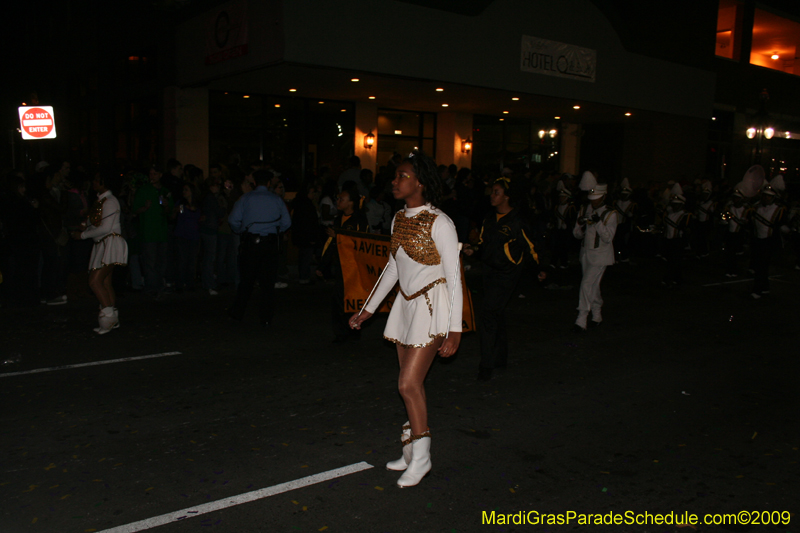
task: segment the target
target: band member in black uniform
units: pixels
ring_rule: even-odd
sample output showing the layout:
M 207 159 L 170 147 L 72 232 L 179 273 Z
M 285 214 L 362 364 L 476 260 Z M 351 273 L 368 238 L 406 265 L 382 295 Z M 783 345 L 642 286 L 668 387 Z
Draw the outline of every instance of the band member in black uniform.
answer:
M 665 211 L 662 218 L 663 230 L 663 251 L 668 265 L 662 282 L 662 286 L 677 286 L 682 280 L 681 264 L 683 259 L 686 235 L 692 215 L 685 210 L 686 199 L 679 184 L 675 184 L 672 189 L 668 207 Z
M 557 186 L 558 194 L 558 203 L 553 209 L 554 218 L 553 245 L 553 254 L 552 267 L 558 262 L 561 269 L 567 269 L 569 264 L 569 254 L 573 247 L 574 239 L 572 235 L 572 229 L 575 223 L 577 216 L 577 209 L 573 201 L 572 194 L 570 190 L 566 187 L 563 181 L 559 181 Z
M 328 237 L 323 249 L 320 268 L 316 274 L 321 275 L 326 272 L 336 285 L 331 302 L 331 316 L 333 331 L 335 336 L 333 342 L 338 343 L 344 342 L 350 339 L 357 341 L 360 337 L 360 329 L 350 329 L 348 322 L 349 315 L 344 314 L 344 288 L 342 270 L 336 242 L 336 233 L 343 230 L 357 232 L 369 233 L 370 228 L 368 220 L 361 206 L 362 198 L 359 193 L 356 183 L 352 181 L 348 181 L 343 184 L 342 191 L 337 195 L 336 208 L 339 214 L 335 217 L 333 225 L 325 230 Z
M 236 202 L 228 219 L 232 230 L 241 236 L 239 251 L 240 282 L 234 303 L 228 315 L 235 320 L 241 321 L 257 280 L 260 287 L 259 321 L 264 328 L 272 321 L 274 313 L 274 292 L 278 269 L 280 236 L 291 227 L 291 218 L 284 202 L 279 196 L 268 190 L 267 186 L 272 178 L 272 173 L 263 169 L 253 172 L 255 189 L 245 194 Z
M 468 255 L 478 252 L 483 263 L 483 295 L 479 325 L 481 340 L 481 360 L 479 368 L 478 381 L 489 381 L 495 368 L 503 368 L 507 367 L 508 351 L 508 343 L 505 316 L 505 309 L 524 270 L 524 260 L 528 254 L 534 259 L 540 282 L 546 278 L 546 273 L 538 268 L 538 257 L 530 238 L 531 234 L 525 219 L 515 207 L 510 192 L 510 179 L 501 177 L 493 185 L 490 201 L 494 209 L 484 220 L 478 243 L 473 246 L 467 246 L 463 252 Z
M 630 186 L 628 179 L 624 178 L 620 185 L 619 197 L 614 202 L 613 207 L 618 213 L 618 223 L 613 243 L 616 256 L 618 262 L 629 262 L 630 258 L 630 241 L 638 208 L 637 204 L 631 198 L 633 191 Z

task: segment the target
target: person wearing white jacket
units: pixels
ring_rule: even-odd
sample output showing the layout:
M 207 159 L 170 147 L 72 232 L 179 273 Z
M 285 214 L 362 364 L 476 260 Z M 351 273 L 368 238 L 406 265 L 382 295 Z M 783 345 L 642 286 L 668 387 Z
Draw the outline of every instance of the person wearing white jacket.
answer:
M 424 380 L 437 353 L 443 357 L 450 357 L 457 351 L 461 338 L 463 300 L 459 264 L 459 244 L 455 226 L 446 214 L 435 207 L 442 199 L 442 183 L 434 161 L 420 152 L 413 152 L 397 168 L 391 189 L 396 200 L 405 200 L 405 208 L 397 213 L 393 222 L 389 260 L 362 312 L 351 316 L 350 327 L 356 329 L 378 309 L 382 301 L 393 287 L 399 282 L 399 291 L 387 320 L 384 337 L 396 344 L 400 371 L 397 385 L 410 421 L 403 427 L 403 457 L 386 465 L 389 470 L 404 471 L 396 484 L 401 487 L 416 486 L 431 469 L 430 448 L 431 436 L 429 428 Z
M 603 303 L 600 290 L 600 284 L 606 267 L 615 263 L 613 242 L 618 222 L 617 211 L 605 205 L 607 184 L 596 185 L 589 191 L 588 198 L 590 203 L 583 208 L 573 228 L 573 235 L 582 241 L 579 256 L 583 274 L 580 288 L 578 316 L 574 327 L 579 331 L 585 331 L 588 325 L 588 314 L 592 313 L 592 326 L 599 326 L 602 321 L 601 311 Z
M 119 202 L 107 187 L 103 176 L 98 172 L 92 182 L 93 188 L 99 195 L 91 209 L 87 227 L 81 231 L 72 231 L 72 238 L 78 240 L 92 238 L 94 242 L 89 267 L 89 284 L 100 304 L 100 312 L 98 317 L 99 327 L 93 330 L 99 334 L 104 334 L 119 327 L 118 311 L 115 306 L 115 294 L 112 283 L 112 274 L 115 266 L 127 265 L 128 253 L 127 243 L 121 235 L 121 211 Z

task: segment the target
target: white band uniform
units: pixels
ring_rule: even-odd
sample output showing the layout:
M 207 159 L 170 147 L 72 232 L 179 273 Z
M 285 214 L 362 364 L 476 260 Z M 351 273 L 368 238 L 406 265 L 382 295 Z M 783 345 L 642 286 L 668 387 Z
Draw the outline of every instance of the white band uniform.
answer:
M 128 256 L 128 247 L 125 239 L 121 236 L 120 213 L 120 206 L 117 198 L 112 195 L 111 191 L 107 190 L 99 196 L 94 209 L 101 211 L 90 218 L 93 224 L 80 234 L 82 239 L 94 239 L 95 244 L 92 250 L 89 266 L 89 271 L 98 270 L 105 266 L 112 265 L 123 266 L 127 264 Z
M 371 299 L 363 309 L 373 314 L 398 280 L 400 291 L 391 309 L 384 332 L 384 338 L 407 348 L 425 347 L 431 345 L 436 338 L 445 336 L 449 331 L 461 332 L 463 300 L 460 272 L 458 265 L 459 252 L 457 234 L 453 222 L 440 210 L 428 204 L 415 208 L 406 208 L 396 214 L 392 224 L 391 254 L 383 275 Z M 451 297 L 453 301 L 452 316 L 450 312 Z

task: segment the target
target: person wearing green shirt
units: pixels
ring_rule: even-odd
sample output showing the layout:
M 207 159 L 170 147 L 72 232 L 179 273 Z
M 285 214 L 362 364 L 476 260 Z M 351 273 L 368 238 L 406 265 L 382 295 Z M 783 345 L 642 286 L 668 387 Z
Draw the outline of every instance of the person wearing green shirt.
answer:
M 168 255 L 168 232 L 167 227 L 168 217 L 173 207 L 173 201 L 170 191 L 161 184 L 162 171 L 155 165 L 149 170 L 149 183 L 142 186 L 137 190 L 133 206 L 133 212 L 138 215 L 139 223 L 139 236 L 141 240 L 141 253 L 145 269 L 145 290 L 152 295 L 157 295 L 163 288 Z

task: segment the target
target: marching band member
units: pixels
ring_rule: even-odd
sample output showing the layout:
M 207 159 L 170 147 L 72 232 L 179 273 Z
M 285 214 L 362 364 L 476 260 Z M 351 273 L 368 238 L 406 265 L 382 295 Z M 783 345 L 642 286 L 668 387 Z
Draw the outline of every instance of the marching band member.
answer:
M 116 300 L 112 279 L 114 266 L 126 266 L 128 257 L 128 249 L 126 241 L 122 236 L 120 223 L 121 211 L 119 202 L 106 185 L 105 177 L 98 171 L 93 180 L 92 185 L 98 196 L 92 207 L 89 217 L 89 226 L 82 231 L 74 231 L 71 235 L 73 239 L 93 239 L 94 243 L 89 264 L 89 285 L 100 303 L 100 312 L 98 317 L 99 327 L 93 330 L 99 334 L 105 334 L 119 327 L 118 311 L 115 306 Z
M 607 185 L 603 184 L 593 186 L 588 195 L 590 203 L 582 209 L 573 229 L 573 236 L 582 240 L 579 257 L 583 274 L 581 283 L 578 309 L 579 313 L 575 323 L 575 329 L 582 332 L 586 330 L 589 312 L 592 313 L 592 326 L 599 326 L 602 322 L 601 310 L 603 301 L 600 291 L 600 284 L 607 266 L 615 264 L 613 241 L 618 222 L 617 212 L 606 205 Z
M 712 198 L 713 192 L 712 183 L 708 180 L 701 181 L 701 189 L 699 201 L 696 208 L 695 241 L 694 250 L 698 257 L 704 258 L 709 255 L 709 245 L 708 241 L 713 229 L 713 221 L 716 210 L 716 201 Z
M 747 225 L 752 209 L 746 204 L 742 191 L 741 193 L 741 184 L 736 186 L 731 198 L 722 216 L 723 223 L 727 225 L 727 229 L 724 243 L 726 259 L 726 277 L 733 278 L 738 277 L 737 256 L 743 255 L 744 232 L 743 230 Z
M 508 342 L 505 318 L 505 309 L 524 271 L 524 262 L 529 254 L 537 266 L 539 281 L 546 279 L 546 273 L 538 268 L 539 260 L 529 236 L 531 232 L 524 218 L 514 204 L 510 193 L 511 183 L 508 177 L 495 180 L 489 202 L 495 209 L 484 220 L 477 245 L 468 247 L 463 251 L 468 256 L 476 252 L 480 254 L 483 264 L 483 287 L 482 310 L 479 325 L 481 344 L 481 357 L 478 376 L 478 381 L 489 381 L 495 368 L 503 368 L 507 367 L 508 351 Z
M 630 257 L 630 240 L 638 206 L 631 198 L 633 191 L 630 186 L 628 179 L 624 178 L 620 185 L 620 194 L 614 203 L 614 208 L 617 212 L 619 217 L 619 221 L 613 244 L 616 253 L 619 258 L 619 262 L 628 262 Z
M 569 262 L 569 253 L 574 242 L 571 232 L 574 225 L 577 214 L 577 210 L 573 201 L 571 191 L 567 188 L 562 180 L 559 180 L 557 187 L 559 202 L 553 211 L 555 221 L 553 239 L 553 267 L 557 261 L 561 269 L 567 269 Z
M 780 227 L 782 226 L 785 209 L 777 203 L 776 198 L 786 189 L 782 176 L 777 176 L 770 182 L 765 184 L 761 191 L 760 205 L 756 208 L 752 216 L 754 227 L 754 235 L 751 252 L 753 261 L 754 279 L 752 298 L 759 299 L 765 294 L 769 294 L 769 281 L 768 276 L 772 254 L 781 247 L 780 234 Z
M 685 244 L 684 238 L 692 215 L 684 210 L 686 200 L 680 184 L 676 183 L 672 187 L 669 205 L 663 215 L 662 220 L 664 232 L 663 248 L 664 256 L 668 264 L 662 285 L 670 285 L 676 286 L 682 281 L 681 266 Z
M 431 439 L 429 431 L 424 379 L 437 353 L 443 357 L 452 356 L 458 348 L 461 336 L 463 299 L 460 279 L 458 238 L 454 223 L 437 207 L 442 199 L 443 182 L 434 161 L 422 153 L 414 151 L 397 168 L 391 189 L 396 200 L 405 200 L 405 208 L 397 213 L 393 221 L 389 260 L 373 293 L 360 313 L 351 317 L 350 326 L 356 329 L 376 311 L 384 298 L 398 281 L 400 290 L 389 315 L 384 332 L 384 338 L 396 343 L 400 369 L 398 387 L 409 417 L 409 423 L 403 427 L 403 457 L 386 465 L 389 470 L 405 471 L 396 484 L 401 487 L 415 486 L 431 470 L 430 449 Z

